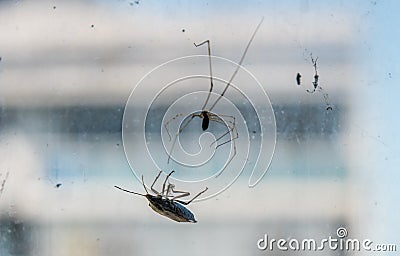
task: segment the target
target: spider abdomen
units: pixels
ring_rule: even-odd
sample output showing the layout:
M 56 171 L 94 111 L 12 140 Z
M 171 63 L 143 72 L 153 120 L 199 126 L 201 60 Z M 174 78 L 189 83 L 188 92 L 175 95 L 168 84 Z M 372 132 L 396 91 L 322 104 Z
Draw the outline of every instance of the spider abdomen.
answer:
M 209 116 L 209 112 L 205 111 L 202 111 L 202 130 L 205 131 L 208 129 L 209 125 L 209 120 L 210 122 Z

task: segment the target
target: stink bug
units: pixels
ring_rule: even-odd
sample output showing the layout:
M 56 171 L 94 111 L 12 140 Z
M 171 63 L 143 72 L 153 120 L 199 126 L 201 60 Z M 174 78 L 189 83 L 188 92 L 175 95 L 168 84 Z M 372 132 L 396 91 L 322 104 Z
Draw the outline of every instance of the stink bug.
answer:
M 195 218 L 193 213 L 182 205 L 188 205 L 195 199 L 209 189 L 207 187 L 187 202 L 182 201 L 176 199 L 184 197 L 191 195 L 189 192 L 179 191 L 175 190 L 175 185 L 170 183 L 169 182 L 166 189 L 166 185 L 167 181 L 174 171 L 171 171 L 167 176 L 163 184 L 161 193 L 153 188 L 154 185 L 163 171 L 160 171 L 153 182 L 150 188 L 152 192 L 156 194 L 156 195 L 149 194 L 145 185 L 144 180 L 142 175 L 142 184 L 147 194 L 142 194 L 124 189 L 118 186 L 114 186 L 114 187 L 123 191 L 137 195 L 144 196 L 149 201 L 149 205 L 153 210 L 159 214 L 178 222 L 190 222 L 195 223 L 197 222 Z M 179 195 L 173 195 L 173 193 L 179 193 Z

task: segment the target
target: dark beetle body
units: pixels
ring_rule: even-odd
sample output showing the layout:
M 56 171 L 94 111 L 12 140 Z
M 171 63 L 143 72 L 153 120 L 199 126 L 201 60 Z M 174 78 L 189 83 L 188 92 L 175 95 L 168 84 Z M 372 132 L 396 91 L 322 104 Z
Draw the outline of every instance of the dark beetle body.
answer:
M 185 207 L 179 203 L 178 202 L 167 199 L 160 196 L 154 196 L 149 194 L 145 196 L 149 202 L 149 206 L 156 212 L 159 214 L 178 222 L 190 222 L 195 223 L 198 221 L 196 221 L 193 213 Z
M 113 186 L 116 188 L 125 192 L 145 197 L 149 201 L 149 205 L 155 212 L 172 220 L 179 222 L 186 222 L 195 223 L 197 222 L 195 218 L 193 213 L 184 206 L 189 204 L 195 199 L 208 190 L 207 186 L 202 192 L 200 192 L 190 200 L 186 202 L 187 201 L 176 200 L 179 198 L 185 197 L 191 194 L 188 192 L 175 190 L 175 185 L 170 183 L 167 184 L 168 179 L 174 171 L 172 171 L 167 175 L 162 187 L 162 191 L 161 193 L 154 189 L 153 187 L 162 172 L 161 170 L 153 182 L 151 186 L 151 191 L 157 195 L 153 195 L 149 194 L 144 182 L 143 175 L 142 178 L 142 185 L 147 194 L 142 194 L 124 189 L 118 186 Z
M 207 111 L 203 111 L 201 112 L 202 122 L 202 127 L 203 131 L 206 131 L 208 129 L 210 120 L 209 116 L 209 112 Z

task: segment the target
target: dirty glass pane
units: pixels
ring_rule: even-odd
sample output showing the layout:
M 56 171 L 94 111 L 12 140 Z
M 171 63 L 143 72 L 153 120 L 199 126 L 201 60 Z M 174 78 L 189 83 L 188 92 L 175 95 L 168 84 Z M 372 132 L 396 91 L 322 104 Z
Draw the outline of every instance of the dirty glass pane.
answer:
M 400 182 L 398 99 L 399 70 L 398 3 L 394 1 L 239 1 L 197 2 L 128 0 L 108 1 L 20 1 L 4 0 L 0 5 L 0 255 L 305 255 L 370 255 L 372 250 L 378 255 L 395 255 L 400 249 L 399 222 Z M 158 213 L 148 206 L 147 198 L 123 192 L 116 187 L 143 194 L 142 176 L 148 192 L 152 195 L 151 184 L 161 169 L 163 171 L 153 188 L 160 193 L 167 174 L 175 170 L 164 187 L 170 197 L 160 199 Z M 179 204 L 176 200 L 186 202 L 202 191 L 206 191 L 188 205 Z M 173 192 L 171 184 L 179 191 L 190 192 L 190 196 L 171 199 L 184 193 Z M 173 218 L 177 219 L 198 223 L 177 223 Z

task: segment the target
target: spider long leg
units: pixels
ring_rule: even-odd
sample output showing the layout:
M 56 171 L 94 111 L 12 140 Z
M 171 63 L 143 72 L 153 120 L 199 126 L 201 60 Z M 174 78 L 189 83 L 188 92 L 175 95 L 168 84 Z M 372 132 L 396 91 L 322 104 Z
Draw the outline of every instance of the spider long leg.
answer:
M 173 121 L 180 116 L 181 116 L 185 115 L 181 113 L 174 116 L 174 117 L 167 121 L 164 125 L 165 128 L 169 137 L 169 141 L 171 141 L 171 136 L 168 129 L 168 126 L 171 121 Z
M 235 123 L 235 118 L 232 116 L 227 116 L 225 117 L 229 117 L 233 118 L 233 122 L 229 121 L 227 122 L 232 123 L 232 126 L 227 125 L 226 123 L 219 119 L 214 117 L 211 117 L 211 120 L 222 124 L 226 126 L 227 126 L 228 130 L 227 132 L 215 140 L 210 146 L 214 143 L 228 134 L 234 131 L 235 131 L 235 134 L 228 140 L 220 144 L 218 144 L 216 148 L 217 148 L 232 141 L 233 145 L 233 154 L 228 161 L 215 177 L 216 177 L 220 176 L 233 159 L 235 156 L 237 152 L 236 147 L 236 143 L 235 141 L 239 136 Z M 218 115 L 220 116 L 224 116 L 226 115 Z
M 205 189 L 206 190 L 204 190 L 199 193 L 189 201 L 187 202 L 186 202 L 179 200 L 174 200 L 182 204 L 187 205 L 189 204 L 195 199 L 208 190 L 207 186 Z
M 210 147 L 215 143 L 219 141 L 221 139 L 227 135 L 230 134 L 231 130 L 230 128 L 229 130 L 222 135 L 216 139 L 215 140 L 215 141 L 210 144 Z M 217 149 L 219 146 L 221 145 L 217 145 Z M 222 143 L 225 144 L 225 143 L 226 142 Z
M 157 190 L 153 188 L 155 184 L 162 172 L 161 170 L 155 178 L 150 188 L 152 192 L 158 195 L 160 194 Z
M 235 135 L 233 135 L 231 139 L 220 144 L 218 144 L 216 148 L 217 148 L 238 138 L 240 138 L 239 137 L 235 122 L 235 118 L 234 116 L 222 115 L 215 115 L 213 114 L 210 118 L 210 120 L 221 124 L 227 127 L 228 130 L 222 135 L 219 137 L 213 142 L 209 145 L 211 146 L 215 143 L 217 142 L 228 134 L 229 134 L 234 131 L 235 131 Z M 228 117 L 233 119 L 233 121 L 226 121 L 232 125 L 230 125 L 226 124 L 226 123 L 218 118 L 218 117 L 222 117 L 220 116 Z
M 165 190 L 165 186 L 167 181 L 169 178 L 175 171 L 174 170 L 170 172 L 166 177 L 162 187 L 162 195 L 164 195 L 168 196 L 168 190 L 167 188 L 167 193 L 164 194 Z
M 237 153 L 236 144 L 235 140 L 239 137 L 237 136 L 238 137 L 231 138 L 231 139 L 220 144 L 216 147 L 217 149 L 220 145 L 221 146 L 232 141 L 233 145 L 233 153 L 229 160 L 228 160 L 223 168 L 217 173 L 215 177 L 219 177 L 226 168 L 231 162 Z
M 142 196 L 146 196 L 146 195 L 132 191 L 127 190 L 122 188 L 118 186 L 113 186 L 116 188 L 125 192 L 132 193 L 133 194 Z
M 237 67 L 224 89 L 220 95 L 213 104 L 209 110 L 209 111 L 213 111 L 212 110 L 218 102 L 223 96 L 232 82 L 234 78 L 237 74 L 245 57 L 250 46 L 256 34 L 264 19 L 263 17 L 260 22 L 257 26 L 250 39 L 239 62 Z
M 209 62 L 210 80 L 210 89 L 206 99 L 202 107 L 202 111 L 204 111 L 209 100 L 213 89 L 213 80 L 212 69 L 211 56 L 211 52 L 210 41 L 208 40 L 205 41 L 199 44 L 194 43 L 195 47 L 197 47 L 201 46 L 206 43 L 207 43 L 208 49 Z
M 179 135 L 179 133 L 175 135 L 172 145 L 169 152 L 168 151 L 168 155 L 167 164 L 169 164 L 173 150 L 177 139 Z
M 233 143 L 234 141 L 235 140 L 239 138 L 239 137 L 236 127 L 233 126 L 228 132 L 230 133 L 230 132 L 234 133 L 232 132 L 235 131 L 235 133 L 232 137 L 232 138 L 224 142 L 217 145 L 216 149 L 221 146 L 232 141 Z M 218 137 L 218 139 L 216 141 L 220 139 Z M 222 135 L 221 139 L 223 137 Z
M 191 114 L 189 119 L 187 119 L 183 125 L 181 127 L 177 133 L 176 133 L 173 141 L 169 152 L 168 153 L 168 157 L 167 164 L 169 164 L 174 147 L 176 143 L 177 139 L 179 135 L 189 124 L 193 119 L 195 117 L 201 117 L 200 114 Z
M 235 138 L 231 138 L 231 139 L 224 142 L 220 144 L 218 144 L 216 148 L 217 148 L 230 142 L 233 141 L 239 137 L 233 137 Z
M 236 131 L 236 136 L 233 137 L 236 137 L 222 144 L 217 146 L 217 148 L 222 145 L 231 141 L 238 138 L 238 133 L 236 127 L 236 118 L 233 116 L 216 114 L 212 114 L 210 117 L 210 120 L 218 123 L 222 124 L 228 128 L 227 132 L 226 132 L 215 140 L 214 142 L 210 144 L 210 146 L 212 145 L 221 139 L 234 130 Z M 234 121 L 226 121 L 231 124 L 231 126 L 226 124 L 223 120 L 220 119 L 220 117 L 227 117 L 232 119 Z

